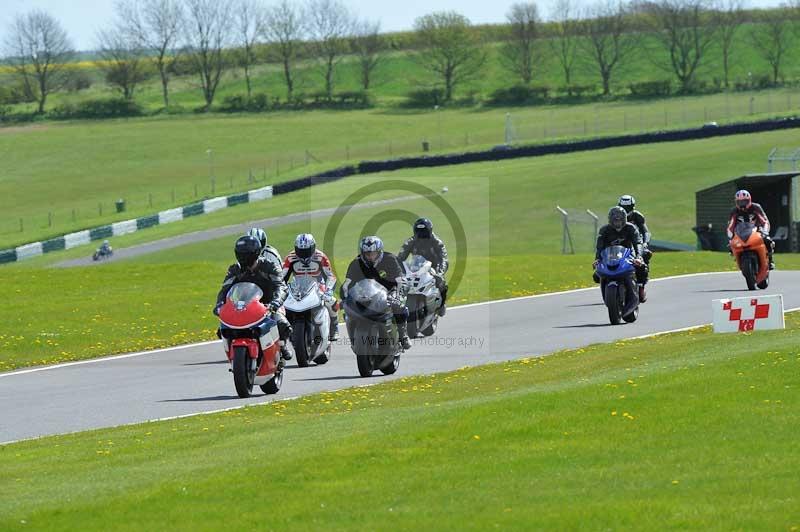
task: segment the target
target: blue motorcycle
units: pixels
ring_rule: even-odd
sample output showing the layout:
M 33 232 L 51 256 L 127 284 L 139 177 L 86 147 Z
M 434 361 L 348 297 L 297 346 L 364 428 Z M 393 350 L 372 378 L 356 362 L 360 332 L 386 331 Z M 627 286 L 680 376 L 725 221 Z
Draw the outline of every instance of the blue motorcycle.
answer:
M 608 247 L 603 250 L 597 267 L 596 272 L 601 281 L 601 288 L 611 324 L 616 326 L 623 320 L 629 323 L 634 322 L 638 318 L 639 304 L 638 290 L 635 278 L 636 269 L 632 249 L 617 245 Z

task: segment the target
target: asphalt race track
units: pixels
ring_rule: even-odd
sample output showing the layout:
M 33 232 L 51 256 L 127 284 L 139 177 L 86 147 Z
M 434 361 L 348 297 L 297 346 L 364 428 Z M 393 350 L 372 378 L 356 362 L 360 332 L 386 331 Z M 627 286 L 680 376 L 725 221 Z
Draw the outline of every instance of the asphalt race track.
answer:
M 332 360 L 326 365 L 299 369 L 292 361 L 287 370 L 281 392 L 273 396 L 258 395 L 246 400 L 238 398 L 219 342 L 48 368 L 36 368 L 0 374 L 0 443 L 30 438 L 223 409 L 352 386 L 377 383 L 389 379 L 378 372 L 369 380 L 358 377 L 355 359 L 345 339 L 335 345 Z M 771 289 L 749 293 L 739 272 L 685 276 L 652 281 L 638 322 L 610 327 L 598 288 L 452 308 L 441 322 L 436 335 L 427 340 L 417 339 L 412 350 L 403 355 L 399 371 L 391 378 L 452 370 L 461 367 L 549 353 L 557 350 L 657 333 L 711 322 L 711 299 L 783 293 L 785 309 L 800 307 L 800 271 L 773 271 Z

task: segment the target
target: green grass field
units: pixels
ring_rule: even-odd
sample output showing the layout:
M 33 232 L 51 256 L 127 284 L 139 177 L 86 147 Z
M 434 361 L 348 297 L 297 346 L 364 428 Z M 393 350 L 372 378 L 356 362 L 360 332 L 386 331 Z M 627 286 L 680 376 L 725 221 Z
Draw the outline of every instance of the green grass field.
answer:
M 516 139 L 532 142 L 701 124 L 707 121 L 762 118 L 800 106 L 800 99 L 790 89 L 753 93 L 736 93 L 645 102 L 627 102 L 545 107 L 411 111 L 381 109 L 342 112 L 332 111 L 287 112 L 261 115 L 166 117 L 95 122 L 47 123 L 0 129 L 0 193 L 7 201 L 0 224 L 0 248 L 9 247 L 115 221 L 143 215 L 217 195 L 229 194 L 304 175 L 349 162 L 421 153 L 421 141 L 427 138 L 436 152 L 483 148 L 503 143 L 507 111 L 511 113 Z M 115 214 L 113 202 L 121 198 L 127 201 L 128 213 Z M 761 166 L 770 146 L 756 157 Z
M 647 146 L 511 161 L 500 165 L 488 163 L 422 171 L 398 172 L 381 177 L 359 176 L 273 199 L 135 234 L 113 241 L 118 247 L 201 228 L 336 205 L 355 190 L 397 180 L 426 185 L 435 191 L 446 185 L 450 190 L 444 197 L 457 214 L 467 233 L 466 248 L 459 250 L 450 224 L 426 199 L 409 200 L 391 205 L 388 210 L 404 209 L 413 215 L 430 215 L 450 249 L 455 264 L 460 255 L 467 258 L 464 280 L 451 296 L 454 304 L 590 286 L 590 255 L 560 256 L 561 224 L 555 205 L 591 209 L 603 214 L 621 192 L 635 193 L 656 238 L 693 243 L 693 191 L 755 168 L 770 146 L 791 143 L 792 131 Z M 13 288 L 9 305 L 21 308 L 33 300 L 44 301 L 51 314 L 61 316 L 57 326 L 12 315 L 0 325 L 0 370 L 211 339 L 215 321 L 209 311 L 226 267 L 232 260 L 232 237 L 196 243 L 122 262 L 88 269 L 58 270 L 43 268 L 54 261 L 90 253 L 91 247 L 50 254 L 29 262 L 0 268 L 0 281 Z M 313 231 L 341 274 L 354 254 L 357 240 L 374 215 L 388 209 L 376 208 L 349 213 L 332 248 L 324 242 L 327 217 L 270 229 L 270 241 L 286 254 L 298 232 Z M 734 268 L 728 255 L 711 253 L 679 254 L 659 253 L 653 261 L 653 277 Z M 407 224 L 384 212 L 379 230 L 389 250 L 396 250 L 409 232 Z M 800 256 L 780 255 L 777 260 L 780 269 L 800 268 Z M 404 191 L 385 191 L 374 198 L 406 195 Z M 587 226 L 584 249 L 591 247 L 591 228 Z M 61 286 L 58 298 L 49 297 L 53 286 Z
M 321 394 L 216 414 L 46 438 L 1 446 L 0 527 L 6 530 L 140 530 L 144 529 L 203 530 L 259 527 L 261 522 L 278 529 L 376 530 L 391 529 L 614 529 L 795 530 L 800 524 L 800 459 L 795 442 L 799 383 L 797 341 L 800 315 L 788 314 L 786 331 L 717 336 L 707 329 L 566 351 L 545 358 L 533 358 Z

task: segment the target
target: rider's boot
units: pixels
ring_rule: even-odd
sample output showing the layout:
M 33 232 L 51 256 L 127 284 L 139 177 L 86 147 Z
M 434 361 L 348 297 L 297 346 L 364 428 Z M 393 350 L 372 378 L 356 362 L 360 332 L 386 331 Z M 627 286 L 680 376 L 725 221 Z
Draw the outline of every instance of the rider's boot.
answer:
M 409 350 L 412 345 L 409 337 L 407 331 L 407 324 L 405 322 L 397 324 L 400 342 L 404 350 Z
M 640 303 L 644 303 L 647 301 L 645 285 L 643 284 L 639 284 L 638 286 L 639 300 Z
M 338 316 L 334 315 L 336 316 L 331 317 L 329 339 L 329 341 L 333 342 L 339 340 L 338 320 Z
M 281 359 L 288 361 L 293 358 L 292 348 L 290 342 L 281 340 L 280 345 Z

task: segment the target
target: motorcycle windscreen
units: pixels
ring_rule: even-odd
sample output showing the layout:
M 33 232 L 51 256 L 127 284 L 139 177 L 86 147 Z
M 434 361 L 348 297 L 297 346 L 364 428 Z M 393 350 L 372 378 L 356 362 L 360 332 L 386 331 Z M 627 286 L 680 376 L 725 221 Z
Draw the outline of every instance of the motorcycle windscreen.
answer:
M 734 232 L 743 242 L 747 242 L 755 229 L 755 225 L 753 223 L 745 222 L 739 222 L 736 226 Z
M 260 300 L 263 296 L 263 291 L 255 283 L 243 282 L 232 286 L 227 295 L 227 299 L 237 305 L 245 305 L 251 301 L 256 300 Z
M 410 272 L 416 272 L 423 268 L 427 260 L 424 256 L 418 255 L 412 255 L 407 259 L 406 264 L 407 267 Z
M 377 314 L 385 313 L 388 309 L 387 292 L 385 288 L 377 282 L 371 279 L 365 279 L 356 283 L 349 291 L 348 295 L 357 304 Z
M 617 245 L 615 246 L 610 246 L 604 249 L 601 253 L 601 260 L 606 264 L 610 266 L 615 266 L 619 264 L 622 259 L 626 256 L 628 249 L 622 246 Z
M 315 287 L 317 283 L 316 279 L 307 275 L 303 275 L 301 276 L 296 276 L 289 285 L 289 289 L 294 299 L 299 301 L 305 298 Z

